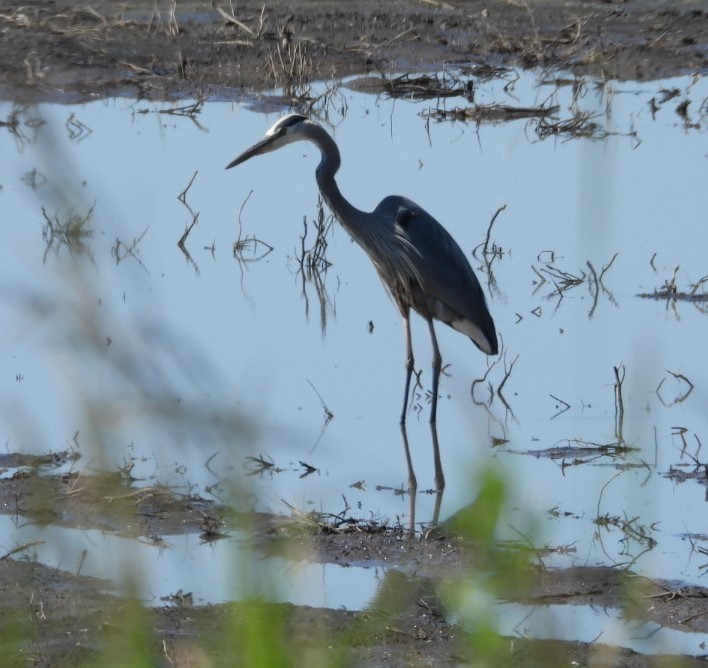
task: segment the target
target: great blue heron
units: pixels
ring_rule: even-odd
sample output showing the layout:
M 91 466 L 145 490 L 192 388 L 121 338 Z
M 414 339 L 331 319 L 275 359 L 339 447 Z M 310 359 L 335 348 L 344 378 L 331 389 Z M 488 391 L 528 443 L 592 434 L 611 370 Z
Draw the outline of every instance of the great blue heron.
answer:
M 279 119 L 267 132 L 265 138 L 241 154 L 228 165 L 229 169 L 257 155 L 273 151 L 293 142 L 304 140 L 314 143 L 321 151 L 321 161 L 316 169 L 316 179 L 322 196 L 340 223 L 369 256 L 402 315 L 406 345 L 406 380 L 401 425 L 405 423 L 410 385 L 414 364 L 409 318 L 411 307 L 428 322 L 433 348 L 432 400 L 430 422 L 435 425 L 441 358 L 433 324 L 434 317 L 468 336 L 478 348 L 490 356 L 498 353 L 498 345 L 494 322 L 488 310 L 483 291 L 464 253 L 443 226 L 418 205 L 405 197 L 388 196 L 370 213 L 360 211 L 349 203 L 341 194 L 334 177 L 340 166 L 340 154 L 336 143 L 319 124 L 301 114 L 289 114 Z

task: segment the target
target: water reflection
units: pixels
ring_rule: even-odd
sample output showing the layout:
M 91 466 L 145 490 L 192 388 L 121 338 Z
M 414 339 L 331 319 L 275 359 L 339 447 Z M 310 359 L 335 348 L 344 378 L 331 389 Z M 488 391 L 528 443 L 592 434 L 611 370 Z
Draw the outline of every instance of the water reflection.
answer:
M 341 171 L 342 190 L 365 209 L 390 192 L 410 193 L 450 229 L 481 278 L 504 337 L 504 355 L 486 370 L 465 339 L 441 327 L 440 344 L 450 365 L 440 387 L 440 418 L 434 434 L 426 419 L 430 372 L 426 363 L 413 390 L 406 432 L 399 430 L 401 325 L 367 260 L 336 225 L 326 234 L 326 271 L 298 273 L 300 251 L 313 249 L 312 223 L 321 216 L 312 175 L 317 155 L 292 149 L 279 164 L 253 165 L 248 178 L 221 173 L 232 153 L 271 123 L 240 107 L 205 103 L 199 110 L 201 129 L 181 115 L 137 113 L 162 107 L 118 100 L 79 106 L 0 107 L 1 151 L 16 158 L 0 165 L 3 211 L 2 278 L 3 301 L 2 426 L 8 450 L 47 452 L 77 440 L 81 466 L 123 467 L 127 458 L 140 485 L 164 481 L 190 493 L 229 497 L 231 487 L 240 488 L 255 508 L 288 512 L 281 498 L 297 508 L 331 510 L 346 501 L 363 516 L 404 519 L 410 527 L 451 516 L 474 501 L 478 491 L 472 472 L 495 459 L 514 481 L 509 524 L 523 525 L 525 508 L 547 518 L 539 539 L 550 545 L 574 545 L 576 552 L 556 559 L 625 564 L 654 540 L 657 544 L 634 565 L 643 573 L 702 580 L 701 559 L 683 559 L 690 547 L 684 536 L 701 536 L 704 493 L 700 444 L 705 438 L 706 362 L 700 354 L 705 313 L 670 294 L 700 294 L 705 269 L 705 152 L 701 142 L 706 116 L 693 104 L 678 110 L 685 100 L 705 98 L 704 83 L 686 79 L 647 85 L 545 82 L 519 75 L 475 87 L 476 104 L 559 105 L 558 123 L 572 121 L 578 109 L 606 135 L 603 141 L 557 131 L 540 138 L 533 120 L 486 123 L 426 122 L 419 114 L 444 102 L 397 103 L 340 91 L 349 113 L 328 112 L 346 160 Z M 83 218 L 95 202 L 83 253 L 72 255 L 65 245 L 45 256 L 43 205 L 56 232 L 75 215 Z M 394 495 L 376 490 L 412 489 L 411 481 L 433 479 L 435 441 L 445 473 L 445 494 Z M 259 478 L 241 470 L 248 457 L 261 457 L 280 471 Z M 616 423 L 614 367 L 624 370 L 621 432 Z M 176 244 L 195 217 L 178 198 L 196 172 L 185 201 L 198 216 L 184 242 L 191 263 Z M 428 359 L 426 324 L 413 321 L 414 340 Z M 652 291 L 666 281 L 668 302 L 635 297 Z M 77 122 L 93 131 L 77 142 Z M 153 392 L 136 392 L 135 383 L 153 384 Z M 361 138 L 381 157 L 372 163 Z M 316 470 L 302 479 L 301 460 Z M 244 430 L 249 418 L 261 426 L 258 432 Z M 636 534 L 630 553 L 621 541 Z M 310 230 L 302 243 L 303 217 Z
M 314 288 L 319 310 L 319 318 L 321 333 L 324 338 L 327 330 L 327 323 L 329 315 L 336 318 L 336 302 L 330 297 L 325 284 L 328 269 L 332 264 L 327 258 L 328 238 L 331 234 L 334 222 L 334 215 L 325 213 L 324 201 L 320 195 L 317 204 L 317 214 L 315 219 L 309 223 L 307 217 L 303 216 L 303 232 L 300 237 L 300 247 L 296 255 L 298 267 L 296 273 L 301 278 L 302 295 L 305 306 L 305 315 L 309 320 L 310 312 L 309 285 Z M 308 240 L 308 236 L 313 237 L 312 241 Z
M 438 525 L 445 484 L 444 476 L 439 447 L 436 422 L 430 422 L 430 429 L 435 475 L 435 487 L 432 491 L 435 497 L 435 502 L 431 517 L 422 519 L 416 516 L 416 511 L 418 488 L 417 478 L 414 471 L 405 421 L 401 421 L 400 426 L 406 463 L 408 471 L 408 494 L 410 500 L 407 525 L 409 535 L 414 536 L 419 526 L 434 526 Z

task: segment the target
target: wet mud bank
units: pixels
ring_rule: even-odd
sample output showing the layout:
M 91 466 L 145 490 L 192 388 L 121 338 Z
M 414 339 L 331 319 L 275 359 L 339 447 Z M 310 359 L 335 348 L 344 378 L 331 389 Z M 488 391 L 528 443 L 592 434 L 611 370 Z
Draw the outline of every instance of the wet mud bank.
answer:
M 411 71 L 438 71 L 449 65 L 479 64 L 550 68 L 607 78 L 647 80 L 708 69 L 708 10 L 700 0 L 645 2 L 567 2 L 540 0 L 525 2 L 376 2 L 361 0 L 355 3 L 290 1 L 277 3 L 239 2 L 235 10 L 229 3 L 159 2 L 94 3 L 84 7 L 68 1 L 40 2 L 3 1 L 0 5 L 0 94 L 7 98 L 71 100 L 118 94 L 155 99 L 208 96 L 237 100 L 243 93 L 367 73 L 378 75 Z
M 36 564 L 0 559 L 3 618 L 19 620 L 11 630 L 20 640 L 11 650 L 5 642 L 4 665 L 66 666 L 103 664 L 100 659 L 114 648 L 117 658 L 139 628 L 142 634 L 143 658 L 158 666 L 198 666 L 241 665 L 233 662 L 248 659 L 237 639 L 247 637 L 250 625 L 261 620 L 267 628 L 276 619 L 282 640 L 297 648 L 300 656 L 317 656 L 323 665 L 398 666 L 421 665 L 460 665 L 463 656 L 475 663 L 471 633 L 446 621 L 429 588 L 419 581 L 405 580 L 405 588 L 399 581 L 399 594 L 364 612 L 322 609 L 284 604 L 233 604 L 197 606 L 184 594 L 161 606 L 144 609 L 139 603 L 108 593 L 109 583 Z M 706 665 L 702 658 L 658 656 L 649 657 L 599 642 L 588 643 L 510 638 L 501 640 L 507 666 L 583 665 L 602 665 L 632 668 L 641 666 L 664 665 L 688 667 Z M 558 600 L 580 596 L 576 584 L 581 580 L 588 591 L 595 587 L 612 585 L 618 576 L 604 569 L 566 573 L 574 584 L 568 588 L 554 586 Z M 680 594 L 651 596 L 648 589 L 644 599 L 669 617 L 700 616 L 690 598 Z M 269 665 L 296 665 L 280 658 Z M 537 601 L 550 601 L 548 594 Z
M 251 548 L 257 562 L 276 555 L 295 564 L 302 561 L 379 570 L 382 579 L 376 597 L 364 611 L 348 611 L 259 601 L 202 605 L 183 589 L 147 604 L 117 591 L 117 583 L 79 573 L 43 565 L 31 558 L 37 542 L 16 546 L 0 555 L 0 587 L 3 619 L 16 621 L 5 632 L 6 659 L 44 666 L 91 664 L 140 636 L 141 658 L 149 657 L 152 665 L 233 665 L 234 656 L 248 661 L 247 641 L 224 642 L 224 638 L 244 639 L 260 623 L 300 657 L 317 656 L 322 665 L 439 665 L 477 660 L 475 631 L 458 626 L 443 601 L 473 573 L 490 568 L 490 553 L 445 525 L 423 535 L 411 536 L 408 529 L 354 520 L 336 526 L 314 513 L 285 516 L 240 514 L 196 496 L 179 495 L 165 488 L 135 488 L 124 475 L 39 475 L 24 455 L 9 455 L 3 462 L 22 466 L 21 472 L 0 482 L 0 510 L 19 525 L 28 522 L 86 530 L 98 529 L 170 549 L 160 536 L 192 532 L 209 544 L 247 526 L 254 538 Z M 641 577 L 623 569 L 601 568 L 546 569 L 528 554 L 520 556 L 512 550 L 494 548 L 493 560 L 515 559 L 514 579 L 500 586 L 501 599 L 530 606 L 565 605 L 617 610 L 620 616 L 686 632 L 708 632 L 707 590 Z M 600 642 L 573 642 L 501 637 L 494 651 L 508 656 L 508 665 L 604 665 L 623 666 L 668 665 L 704 665 L 702 658 L 648 656 Z M 273 656 L 274 665 L 291 665 L 283 656 Z

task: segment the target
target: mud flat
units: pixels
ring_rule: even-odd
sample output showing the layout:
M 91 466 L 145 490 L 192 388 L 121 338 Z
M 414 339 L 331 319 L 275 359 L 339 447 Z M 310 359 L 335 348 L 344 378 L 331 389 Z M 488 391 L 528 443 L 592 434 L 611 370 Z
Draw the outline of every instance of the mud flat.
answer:
M 566 70 L 598 77 L 647 80 L 704 71 L 708 68 L 708 10 L 701 0 L 630 2 L 571 2 L 540 0 L 517 2 L 402 1 L 382 3 L 365 0 L 345 4 L 338 2 L 240 2 L 234 11 L 228 2 L 179 2 L 175 12 L 168 1 L 80 4 L 60 0 L 53 2 L 1 2 L 0 7 L 0 94 L 11 99 L 71 99 L 119 94 L 160 99 L 202 95 L 238 99 L 242 93 L 307 81 L 336 79 L 352 74 L 439 70 L 447 65 L 470 64 L 494 66 L 509 65 Z

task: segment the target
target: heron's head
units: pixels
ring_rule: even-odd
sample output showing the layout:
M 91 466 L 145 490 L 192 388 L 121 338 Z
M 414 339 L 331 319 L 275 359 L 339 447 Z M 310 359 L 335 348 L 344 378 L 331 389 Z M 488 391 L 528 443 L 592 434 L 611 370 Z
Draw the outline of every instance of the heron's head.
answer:
M 276 122 L 266 133 L 265 138 L 245 151 L 226 166 L 227 170 L 255 156 L 276 150 L 290 143 L 306 138 L 307 127 L 313 123 L 307 117 L 299 114 L 290 114 L 280 118 Z

